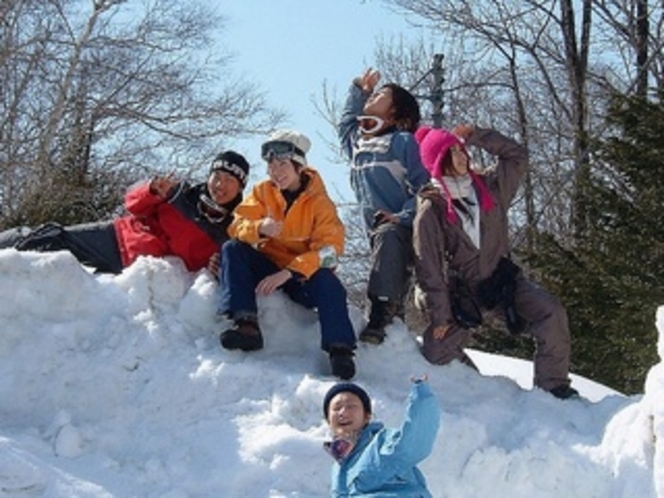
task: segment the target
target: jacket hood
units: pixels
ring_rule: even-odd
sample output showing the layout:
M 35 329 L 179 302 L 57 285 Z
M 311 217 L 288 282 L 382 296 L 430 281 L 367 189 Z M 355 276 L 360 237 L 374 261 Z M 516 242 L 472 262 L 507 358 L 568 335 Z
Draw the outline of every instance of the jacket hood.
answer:
M 327 194 L 325 185 L 319 172 L 310 166 L 306 166 L 301 170 L 301 174 L 308 176 L 308 184 L 304 192 L 311 193 L 316 193 L 321 192 Z

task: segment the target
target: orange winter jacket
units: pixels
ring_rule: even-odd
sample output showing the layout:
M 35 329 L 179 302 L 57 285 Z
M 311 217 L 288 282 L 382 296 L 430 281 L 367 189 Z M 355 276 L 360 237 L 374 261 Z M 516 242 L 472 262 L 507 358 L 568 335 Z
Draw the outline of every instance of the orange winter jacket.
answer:
M 233 221 L 229 228 L 230 236 L 253 246 L 282 268 L 287 268 L 302 275 L 307 279 L 322 267 L 335 267 L 339 256 L 343 253 L 345 240 L 345 228 L 338 216 L 336 206 L 328 195 L 320 175 L 313 168 L 305 167 L 302 174 L 308 176 L 308 183 L 305 189 L 296 199 L 288 210 L 286 201 L 278 187 L 271 180 L 265 180 L 256 185 L 249 196 L 236 208 Z M 268 216 L 278 221 L 283 221 L 283 229 L 280 235 L 273 238 L 267 237 L 259 233 L 260 222 Z

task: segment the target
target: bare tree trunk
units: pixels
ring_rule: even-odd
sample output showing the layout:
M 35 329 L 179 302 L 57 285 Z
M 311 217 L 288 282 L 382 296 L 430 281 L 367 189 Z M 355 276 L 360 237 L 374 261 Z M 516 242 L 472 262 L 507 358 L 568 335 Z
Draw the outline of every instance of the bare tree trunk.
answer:
M 575 14 L 572 0 L 560 0 L 561 14 L 561 25 L 566 56 L 565 60 L 567 69 L 572 101 L 573 150 L 575 178 L 572 211 L 572 220 L 573 232 L 578 235 L 585 231 L 586 225 L 585 190 L 590 174 L 590 162 L 586 87 L 587 83 L 588 58 L 592 11 L 591 0 L 583 0 L 580 42 L 577 44 Z
M 637 95 L 646 97 L 648 89 L 648 42 L 649 34 L 648 5 L 647 0 L 636 0 L 636 32 L 635 36 L 636 52 L 637 78 L 636 91 Z
M 22 224 L 33 225 L 47 221 L 82 222 L 115 215 L 127 185 L 163 169 L 181 168 L 183 177 L 198 173 L 219 145 L 234 137 L 241 137 L 271 129 L 283 120 L 284 112 L 267 108 L 264 97 L 254 82 L 238 80 L 229 69 L 223 46 L 210 46 L 209 38 L 221 25 L 219 16 L 206 3 L 194 0 L 139 2 L 120 0 L 2 0 L 0 10 L 0 229 Z M 83 219 L 58 219 L 59 214 L 77 211 Z
M 628 72 L 634 74 L 630 81 L 623 87 L 616 89 L 623 93 L 635 93 L 642 96 L 647 95 L 649 85 L 656 89 L 664 89 L 664 2 L 654 2 L 649 4 L 647 0 L 632 0 L 621 2 L 617 2 L 605 0 L 594 0 L 593 4 L 595 11 L 604 23 L 608 25 L 615 34 L 617 42 L 616 47 L 627 47 L 627 50 L 617 50 L 627 66 Z
M 78 72 L 81 60 L 81 54 L 88 43 L 101 13 L 114 3 L 97 0 L 93 0 L 93 13 L 89 18 L 83 31 L 73 45 L 73 50 L 69 59 L 67 70 L 60 86 L 54 106 L 43 134 L 39 149 L 39 154 L 37 159 L 39 164 L 46 165 L 49 163 L 49 158 L 58 129 L 62 121 L 65 112 L 65 108 L 75 76 Z M 60 12 L 64 17 L 64 13 Z

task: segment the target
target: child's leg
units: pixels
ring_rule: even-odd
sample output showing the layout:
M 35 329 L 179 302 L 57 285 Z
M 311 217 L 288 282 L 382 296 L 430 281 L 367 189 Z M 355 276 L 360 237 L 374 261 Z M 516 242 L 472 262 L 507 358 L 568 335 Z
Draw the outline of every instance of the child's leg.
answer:
M 13 248 L 25 238 L 32 230 L 28 227 L 16 227 L 0 232 L 0 249 Z
M 255 318 L 257 315 L 256 288 L 261 279 L 269 275 L 278 272 L 279 268 L 267 257 L 249 245 L 236 240 L 229 240 L 222 246 L 221 265 L 221 280 L 219 288 L 219 297 L 218 314 L 225 315 L 231 318 L 242 318 L 246 316 Z
M 369 277 L 368 295 L 386 299 L 394 303 L 400 303 L 404 296 L 404 286 L 409 280 L 414 258 L 412 244 L 412 229 L 399 225 L 385 223 L 377 228 L 371 239 L 372 253 L 372 266 Z
M 457 360 L 476 369 L 477 368 L 466 354 L 464 350 L 471 338 L 471 331 L 455 325 L 453 325 L 442 339 L 438 339 L 433 336 L 433 328 L 429 325 L 423 335 L 423 344 L 422 353 L 429 362 L 433 364 L 444 365 L 453 361 Z
M 101 272 L 122 273 L 123 266 L 113 222 L 95 222 L 64 227 L 55 223 L 49 223 L 42 225 L 31 232 L 15 245 L 18 250 L 31 250 L 45 252 L 49 252 L 61 250 L 68 250 L 83 264 L 90 266 Z
M 318 309 L 319 319 L 321 330 L 321 346 L 323 350 L 328 351 L 335 346 L 343 346 L 351 349 L 355 348 L 356 339 L 353 327 L 349 317 L 347 303 L 347 293 L 342 283 L 329 268 L 321 268 L 301 285 L 293 286 L 289 285 L 284 289 L 294 301 L 306 307 Z
M 370 272 L 368 290 L 369 305 L 368 322 L 366 329 L 360 334 L 360 339 L 364 341 L 377 344 L 383 341 L 385 334 L 385 327 L 390 324 L 396 315 L 404 317 L 404 300 L 410 280 L 414 258 L 412 244 L 412 230 L 403 226 L 386 223 L 377 228 L 372 237 L 372 267 Z
M 534 376 L 534 385 L 547 391 L 560 386 L 569 386 L 570 337 L 567 314 L 561 302 L 554 296 L 544 289 L 524 279 L 518 279 L 515 300 L 516 312 L 529 323 L 524 333 L 532 335 L 536 342 L 537 347 L 534 358 L 535 371 Z

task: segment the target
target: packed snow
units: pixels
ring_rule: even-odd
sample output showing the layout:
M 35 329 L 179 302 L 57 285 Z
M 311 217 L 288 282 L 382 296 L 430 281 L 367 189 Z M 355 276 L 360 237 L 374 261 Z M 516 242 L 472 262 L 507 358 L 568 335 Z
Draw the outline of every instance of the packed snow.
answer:
M 15 497 L 329 497 L 331 459 L 321 445 L 330 436 L 320 408 L 325 393 L 334 382 L 326 357 L 319 349 L 319 331 L 315 312 L 299 307 L 278 292 L 259 301 L 259 318 L 265 337 L 265 349 L 254 354 L 222 350 L 217 337 L 228 323 L 215 315 L 217 283 L 207 270 L 191 275 L 178 260 L 143 258 L 118 276 L 92 274 L 67 253 L 39 254 L 0 250 L 0 495 Z M 653 366 L 641 396 L 626 396 L 579 376 L 572 379 L 583 398 L 563 401 L 532 387 L 530 362 L 470 351 L 482 374 L 457 363 L 443 367 L 430 365 L 420 356 L 416 335 L 399 322 L 389 326 L 387 342 L 380 346 L 359 344 L 357 352 L 358 381 L 372 396 L 375 417 L 394 427 L 401 423 L 411 375 L 427 374 L 442 407 L 441 426 L 432 455 L 420 465 L 434 497 L 664 497 L 664 363 Z M 657 318 L 660 357 L 664 357 L 664 307 Z M 351 307 L 352 322 L 358 331 L 364 322 L 361 311 Z

